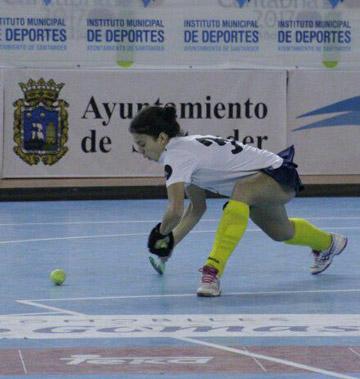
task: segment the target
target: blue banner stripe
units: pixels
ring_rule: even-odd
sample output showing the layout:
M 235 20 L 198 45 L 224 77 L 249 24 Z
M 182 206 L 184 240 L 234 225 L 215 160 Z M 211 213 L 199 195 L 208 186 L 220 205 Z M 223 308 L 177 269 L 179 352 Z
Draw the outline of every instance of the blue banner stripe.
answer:
M 297 118 L 301 118 L 311 116 L 325 114 L 329 113 L 350 112 L 360 112 L 360 96 L 355 96 L 357 97 L 350 98 L 318 109 L 304 114 L 297 117 Z
M 350 112 L 348 113 L 347 113 L 330 118 L 309 124 L 295 129 L 292 131 L 297 131 L 310 129 L 317 128 L 328 127 L 343 126 L 347 126 L 351 125 L 360 126 L 360 112 Z

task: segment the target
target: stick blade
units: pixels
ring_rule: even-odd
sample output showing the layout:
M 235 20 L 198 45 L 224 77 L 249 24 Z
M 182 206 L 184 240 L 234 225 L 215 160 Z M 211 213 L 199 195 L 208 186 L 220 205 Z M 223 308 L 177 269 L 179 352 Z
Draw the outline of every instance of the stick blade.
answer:
M 163 275 L 165 271 L 165 263 L 160 260 L 156 260 L 154 257 L 150 256 L 149 255 L 149 259 L 150 263 L 154 269 L 159 275 Z

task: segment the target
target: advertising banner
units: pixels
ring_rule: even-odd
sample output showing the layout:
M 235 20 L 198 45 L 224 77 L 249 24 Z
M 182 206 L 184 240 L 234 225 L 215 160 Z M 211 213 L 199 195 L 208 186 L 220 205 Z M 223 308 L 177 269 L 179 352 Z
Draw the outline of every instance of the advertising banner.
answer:
M 296 161 L 299 165 L 300 173 L 308 175 L 343 175 L 360 174 L 360 150 L 359 146 L 360 134 L 360 72 L 330 72 L 308 71 L 292 71 L 289 78 L 288 103 L 288 141 L 296 145 Z
M 132 137 L 128 131 L 130 121 L 144 105 L 162 105 L 171 104 L 176 106 L 179 124 L 190 134 L 213 134 L 224 137 L 228 137 L 273 151 L 282 150 L 286 145 L 286 71 L 244 70 L 209 71 L 186 70 L 169 71 L 65 70 L 31 70 L 8 69 L 4 77 L 5 85 L 4 177 L 111 177 L 134 176 L 163 176 L 163 171 L 157 164 L 146 160 L 132 149 Z
M 118 0 L 5 0 L 0 2 L 0 65 L 28 67 L 112 67 L 129 68 L 158 67 L 179 68 L 194 66 L 243 68 L 256 67 L 272 67 L 285 68 L 294 67 L 356 69 L 360 60 L 360 2 L 355 0 Z

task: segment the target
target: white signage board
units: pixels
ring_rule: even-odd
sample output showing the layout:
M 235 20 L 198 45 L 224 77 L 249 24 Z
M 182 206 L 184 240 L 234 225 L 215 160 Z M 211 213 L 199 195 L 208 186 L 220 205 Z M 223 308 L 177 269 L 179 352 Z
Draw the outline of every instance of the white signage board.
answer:
M 232 136 L 241 141 L 273 151 L 282 150 L 286 145 L 286 71 L 243 70 L 218 71 L 151 71 L 45 70 L 20 70 L 10 69 L 5 72 L 5 90 L 4 177 L 87 177 L 162 176 L 163 172 L 156 163 L 150 162 L 132 151 L 132 137 L 128 131 L 130 121 L 144 104 L 173 104 L 177 107 L 178 120 L 184 130 L 192 134 L 213 134 L 225 137 Z
M 288 105 L 288 141 L 296 145 L 296 155 L 295 159 L 299 165 L 300 173 L 307 175 L 343 175 L 360 174 L 360 149 L 359 145 L 360 135 L 360 72 L 331 72 L 309 71 L 291 71 L 289 76 Z

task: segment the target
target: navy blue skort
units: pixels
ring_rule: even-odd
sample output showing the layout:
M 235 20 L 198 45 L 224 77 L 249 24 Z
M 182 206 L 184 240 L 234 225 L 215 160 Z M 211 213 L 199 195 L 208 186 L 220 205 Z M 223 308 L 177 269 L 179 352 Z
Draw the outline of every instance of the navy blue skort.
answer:
M 261 171 L 272 177 L 276 181 L 283 185 L 289 186 L 290 188 L 294 189 L 297 195 L 304 188 L 297 170 L 298 165 L 293 162 L 295 151 L 294 144 L 286 149 L 276 154 L 283 158 L 283 164 L 278 168 L 274 169 L 270 168 L 262 169 Z

